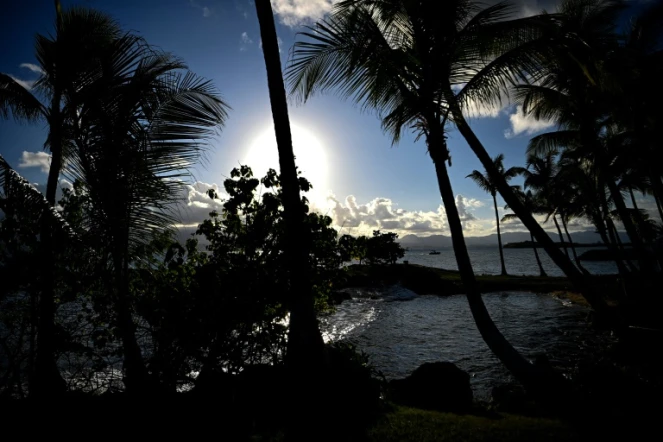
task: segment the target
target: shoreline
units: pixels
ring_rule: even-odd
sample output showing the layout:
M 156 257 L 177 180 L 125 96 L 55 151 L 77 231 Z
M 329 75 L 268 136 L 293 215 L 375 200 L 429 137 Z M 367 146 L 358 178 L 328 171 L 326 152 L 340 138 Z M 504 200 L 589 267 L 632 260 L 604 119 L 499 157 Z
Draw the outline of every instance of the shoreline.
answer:
M 346 273 L 342 281 L 336 288 L 336 296 L 332 302 L 336 304 L 346 299 L 337 290 L 350 287 L 381 287 L 385 285 L 398 284 L 420 295 L 429 295 L 446 296 L 464 294 L 463 285 L 458 271 L 441 269 L 417 264 L 404 264 L 400 263 L 386 266 L 374 266 L 354 264 L 346 267 Z M 565 277 L 518 276 L 512 275 L 505 276 L 497 275 L 476 275 L 479 290 L 483 293 L 506 291 L 526 291 L 551 295 L 583 307 L 589 307 L 587 301 L 574 288 L 570 281 Z M 618 279 L 618 275 L 594 275 L 595 281 L 607 295 L 606 299 L 611 299 Z

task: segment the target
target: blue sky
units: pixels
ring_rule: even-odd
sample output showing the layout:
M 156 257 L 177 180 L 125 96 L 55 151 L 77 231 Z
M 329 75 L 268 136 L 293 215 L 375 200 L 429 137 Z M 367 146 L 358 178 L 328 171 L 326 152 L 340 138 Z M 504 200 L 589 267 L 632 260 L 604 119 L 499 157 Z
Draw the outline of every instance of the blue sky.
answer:
M 257 140 L 270 138 L 271 117 L 257 20 L 252 0 L 86 0 L 72 1 L 62 0 L 63 7 L 81 5 L 107 11 L 126 29 L 136 31 L 150 43 L 181 57 L 193 72 L 212 80 L 232 109 L 226 126 L 219 137 L 211 143 L 207 160 L 194 171 L 195 179 L 189 189 L 182 224 L 193 224 L 201 221 L 211 207 L 203 192 L 213 184 L 220 185 L 230 170 L 246 159 L 250 148 L 255 148 L 252 157 L 260 160 L 269 145 L 256 146 Z M 300 167 L 316 188 L 315 203 L 345 229 L 343 233 L 367 233 L 376 228 L 393 229 L 402 235 L 409 233 L 425 235 L 447 232 L 433 166 L 422 140 L 417 144 L 409 133 L 393 148 L 389 138 L 381 132 L 379 119 L 372 113 L 363 112 L 351 102 L 332 95 L 315 97 L 304 105 L 291 105 L 290 113 L 292 124 L 305 130 L 298 137 L 306 141 L 306 134 L 316 138 L 325 155 L 317 158 L 314 154 Z M 28 84 L 39 76 L 24 64 L 34 63 L 33 46 L 34 34 L 51 32 L 54 15 L 53 0 L 33 0 L 28 2 L 8 2 L 0 19 L 0 39 L 3 43 L 0 70 Z M 494 215 L 491 198 L 464 176 L 481 166 L 458 133 L 454 131 L 448 135 L 453 164 L 450 174 L 467 235 L 494 234 Z M 521 117 L 513 105 L 501 109 L 483 110 L 490 115 L 470 120 L 473 128 L 492 156 L 504 152 L 506 166 L 523 165 L 525 148 L 531 133 L 546 125 Z M 23 175 L 34 183 L 45 183 L 44 157 L 35 153 L 42 152 L 46 133 L 43 124 L 29 126 L 0 120 L 0 153 Z M 288 52 L 303 24 L 310 23 L 328 12 L 332 0 L 272 0 L 276 14 L 278 36 L 281 40 L 283 66 L 287 61 Z M 532 13 L 551 6 L 552 1 L 516 1 L 519 14 Z M 305 144 L 294 149 L 303 159 Z M 315 179 L 327 173 L 327 182 L 317 183 Z

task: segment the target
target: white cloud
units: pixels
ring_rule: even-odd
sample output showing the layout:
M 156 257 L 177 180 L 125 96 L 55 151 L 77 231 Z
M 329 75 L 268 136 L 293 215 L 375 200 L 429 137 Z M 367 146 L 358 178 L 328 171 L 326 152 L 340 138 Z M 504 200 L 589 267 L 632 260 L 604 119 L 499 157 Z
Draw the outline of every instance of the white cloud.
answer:
M 333 4 L 340 0 L 271 0 L 273 11 L 278 17 L 281 23 L 290 27 L 296 27 L 305 24 L 315 22 L 322 18 L 331 11 Z
M 210 212 L 215 210 L 220 213 L 222 209 L 222 205 L 227 196 L 216 183 L 210 184 L 199 181 L 194 183 L 186 186 L 184 195 L 182 195 L 182 204 L 179 210 L 177 227 L 195 227 L 208 217 Z M 207 193 L 209 189 L 213 189 L 221 199 L 212 200 Z
M 399 208 L 390 198 L 376 198 L 364 204 L 359 204 L 353 195 L 346 197 L 344 201 L 340 201 L 334 196 L 330 194 L 329 199 L 331 209 L 329 214 L 332 218 L 334 225 L 344 233 L 349 233 L 355 235 L 365 234 L 370 235 L 373 230 L 382 230 L 393 231 L 402 236 L 408 234 L 426 235 L 448 233 L 446 213 L 442 204 L 436 211 L 409 211 Z M 473 211 L 484 204 L 478 200 L 457 195 L 456 202 L 465 233 L 471 235 L 485 234 L 485 230 L 490 228 L 490 221 L 477 219 Z
M 555 122 L 550 120 L 536 120 L 533 116 L 523 114 L 523 106 L 519 105 L 515 107 L 515 112 L 509 116 L 511 125 L 511 129 L 505 130 L 504 134 L 506 138 L 512 138 L 523 133 L 531 135 L 549 128 L 555 125 Z
M 35 83 L 35 81 L 23 80 L 20 79 L 14 76 L 9 74 L 9 76 L 21 86 L 27 90 L 31 90 Z
M 20 64 L 21 69 L 22 68 L 26 68 L 32 71 L 33 72 L 41 74 L 45 74 L 45 73 L 40 66 L 30 63 L 24 63 Z
M 21 168 L 36 167 L 40 167 L 41 172 L 48 173 L 51 159 L 51 155 L 45 152 L 31 152 L 23 151 L 21 157 L 18 167 Z
M 463 104 L 464 115 L 468 118 L 495 118 L 503 114 L 510 104 L 510 97 L 506 92 L 502 91 L 498 100 L 495 100 L 491 103 L 485 103 L 470 99 L 466 100 Z M 459 93 L 466 84 L 459 84 L 452 87 L 455 93 Z
M 194 0 L 190 0 L 190 5 L 193 7 L 201 10 L 204 18 L 210 17 L 213 13 L 213 10 L 206 6 L 204 6 L 200 4 Z
M 253 44 L 253 40 L 249 37 L 247 32 L 242 32 L 240 39 L 240 51 L 244 51 L 247 50 L 249 45 Z

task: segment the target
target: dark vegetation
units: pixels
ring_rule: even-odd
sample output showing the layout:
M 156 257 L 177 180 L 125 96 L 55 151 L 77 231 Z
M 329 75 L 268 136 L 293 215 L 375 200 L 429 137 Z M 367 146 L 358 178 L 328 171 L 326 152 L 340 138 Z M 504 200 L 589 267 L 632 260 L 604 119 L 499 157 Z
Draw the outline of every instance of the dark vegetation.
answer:
M 258 179 L 247 165 L 234 169 L 224 184 L 227 200 L 209 191 L 211 214 L 183 245 L 174 239 L 175 212 L 193 165 L 226 121 L 230 109 L 213 85 L 188 71 L 184 62 L 122 29 L 109 16 L 84 8 L 62 9 L 57 1 L 54 33 L 36 36 L 36 58 L 44 73 L 31 92 L 0 73 L 0 117 L 48 125 L 46 148 L 53 155 L 44 196 L 0 158 L 0 396 L 7 421 L 43 421 L 73 416 L 91 425 L 138 424 L 157 435 L 169 433 L 170 420 L 202 419 L 191 432 L 208 430 L 220 420 L 227 435 L 258 440 L 311 440 L 309 427 L 317 440 L 377 440 L 554 440 L 603 435 L 651 420 L 656 408 L 648 403 L 661 392 L 660 364 L 655 351 L 661 340 L 661 225 L 637 206 L 636 192 L 650 197 L 662 217 L 663 185 L 657 133 L 661 122 L 663 5 L 655 2 L 621 29 L 616 24 L 628 11 L 624 2 L 605 0 L 563 0 L 559 11 L 514 20 L 509 3 L 484 7 L 472 1 L 345 0 L 295 43 L 285 76 L 294 97 L 305 101 L 318 91 L 333 90 L 376 112 L 395 143 L 408 128 L 426 142 L 436 173 L 457 260 L 458 273 L 395 262 L 405 254 L 394 233 L 373 232 L 371 237 L 338 236 L 330 218 L 310 211 L 304 195 L 311 183 L 299 175 L 292 149 L 286 97 L 270 0 L 256 0 L 281 169 Z M 486 345 L 523 386 L 522 392 L 497 391 L 493 406 L 472 403 L 467 375 L 451 364 L 424 365 L 409 378 L 387 385 L 362 353 L 346 343 L 323 344 L 316 316 L 332 311 L 342 286 L 399 283 L 421 294 L 464 294 Z M 589 355 L 571 379 L 563 376 L 543 357 L 531 362 L 499 332 L 482 301 L 482 293 L 496 290 L 572 291 L 593 310 L 594 326 L 612 331 L 617 341 Z M 512 277 L 501 254 L 502 276 L 477 276 L 472 269 L 448 172 L 451 162 L 446 131 L 454 124 L 486 170 L 470 175 L 493 197 L 497 224 L 517 217 L 567 277 L 559 278 L 537 277 Z M 495 104 L 507 94 L 533 118 L 554 121 L 559 129 L 531 139 L 524 168 L 504 169 L 501 156 L 491 158 L 466 119 L 475 106 Z M 619 267 L 618 276 L 591 276 L 582 266 L 567 229 L 574 218 L 591 221 Z M 534 216 L 555 223 L 564 251 L 548 236 Z M 514 214 L 499 220 L 496 197 L 498 192 Z M 633 250 L 628 254 L 617 232 L 623 225 Z M 74 183 L 55 201 L 60 177 Z M 524 190 L 508 183 L 517 173 L 525 175 Z M 536 419 L 499 414 L 514 410 L 535 415 Z M 157 427 L 142 418 L 150 413 L 160 415 Z M 438 411 L 392 407 L 389 401 Z M 352 259 L 368 265 L 343 267 Z

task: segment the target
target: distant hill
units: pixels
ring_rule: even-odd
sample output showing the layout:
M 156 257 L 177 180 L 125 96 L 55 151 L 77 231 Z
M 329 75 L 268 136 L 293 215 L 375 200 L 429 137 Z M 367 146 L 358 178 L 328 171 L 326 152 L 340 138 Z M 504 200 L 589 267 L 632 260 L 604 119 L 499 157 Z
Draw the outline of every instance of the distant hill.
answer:
M 424 237 L 420 237 L 416 235 L 410 234 L 398 239 L 402 247 L 407 247 L 415 249 L 435 249 L 439 248 L 452 247 L 451 236 L 441 235 L 433 235 Z M 498 243 L 496 234 L 492 234 L 485 236 L 479 236 L 465 237 L 466 243 L 468 247 L 488 246 L 496 246 Z M 577 243 L 584 244 L 591 244 L 601 242 L 600 236 L 593 231 L 583 231 L 571 233 L 572 240 Z M 506 232 L 502 234 L 502 241 L 504 245 L 511 243 L 520 243 L 531 240 L 529 232 Z M 554 234 L 550 237 L 555 241 L 559 242 L 558 234 Z M 623 233 L 619 233 L 623 241 L 628 241 L 627 236 Z

